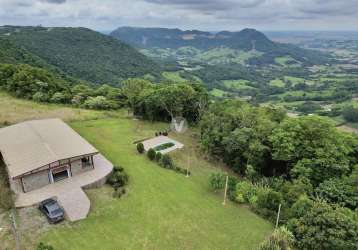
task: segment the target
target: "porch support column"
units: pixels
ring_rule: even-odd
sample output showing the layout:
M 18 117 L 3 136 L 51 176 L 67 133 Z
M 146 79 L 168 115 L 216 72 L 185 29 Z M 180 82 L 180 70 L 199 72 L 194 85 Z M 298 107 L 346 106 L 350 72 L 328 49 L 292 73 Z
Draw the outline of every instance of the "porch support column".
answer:
M 70 158 L 69 160 L 69 165 L 70 175 L 72 178 L 72 162 Z
M 23 177 L 20 178 L 22 179 L 20 179 L 23 192 L 26 193 L 23 181 Z
M 93 155 L 91 155 L 91 161 L 93 169 L 94 169 L 94 166 Z

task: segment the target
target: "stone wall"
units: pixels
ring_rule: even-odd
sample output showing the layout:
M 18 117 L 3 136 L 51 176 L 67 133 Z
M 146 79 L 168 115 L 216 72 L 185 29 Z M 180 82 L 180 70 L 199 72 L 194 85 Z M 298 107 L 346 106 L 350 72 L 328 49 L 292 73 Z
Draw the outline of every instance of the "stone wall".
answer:
M 25 191 L 26 192 L 33 191 L 31 190 L 37 189 L 49 184 L 50 183 L 48 174 L 48 170 L 44 170 L 46 171 L 43 171 L 28 175 L 23 177 L 23 183 Z

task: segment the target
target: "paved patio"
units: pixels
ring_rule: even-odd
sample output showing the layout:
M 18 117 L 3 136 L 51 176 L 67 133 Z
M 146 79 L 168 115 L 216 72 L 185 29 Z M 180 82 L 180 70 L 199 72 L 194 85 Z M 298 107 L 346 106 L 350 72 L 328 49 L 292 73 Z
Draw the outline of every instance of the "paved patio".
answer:
M 102 154 L 98 154 L 94 156 L 94 169 L 69 178 L 26 193 L 18 192 L 16 194 L 15 207 L 22 207 L 31 206 L 49 198 L 55 198 L 64 209 L 66 216 L 70 221 L 74 221 L 86 218 L 90 208 L 90 202 L 87 196 L 82 189 L 83 188 L 99 187 L 105 183 L 107 176 L 111 173 L 113 166 Z
M 163 136 L 161 135 L 148 140 L 142 141 L 145 151 L 147 151 L 151 148 L 167 143 L 172 143 L 175 145 L 171 147 L 160 151 L 163 154 L 179 149 L 183 148 L 184 146 L 183 144 L 176 141 L 166 136 Z

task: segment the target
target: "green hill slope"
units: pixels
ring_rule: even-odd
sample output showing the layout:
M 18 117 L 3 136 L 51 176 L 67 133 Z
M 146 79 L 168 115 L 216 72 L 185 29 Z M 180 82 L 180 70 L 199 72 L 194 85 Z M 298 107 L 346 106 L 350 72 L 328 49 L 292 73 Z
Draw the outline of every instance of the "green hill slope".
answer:
M 0 63 L 13 64 L 23 64 L 23 63 L 39 67 L 51 67 L 50 65 L 46 63 L 46 61 L 31 53 L 25 49 L 17 46 L 12 42 L 8 39 L 4 37 L 0 37 Z
M 14 44 L 21 49 L 14 52 L 7 52 L 15 58 L 14 61 L 19 61 L 24 60 L 23 63 L 34 64 L 31 60 L 28 63 L 28 55 L 25 51 L 35 55 L 43 61 L 61 70 L 72 77 L 83 79 L 98 84 L 108 83 L 113 84 L 117 84 L 121 78 L 138 77 L 147 74 L 158 75 L 158 66 L 145 56 L 138 52 L 133 48 L 122 42 L 86 28 L 55 28 L 33 27 L 21 27 L 5 26 L 0 29 L 0 37 L 5 38 L 13 44 L 8 46 L 8 50 L 13 51 Z M 7 63 L 11 59 L 7 58 Z

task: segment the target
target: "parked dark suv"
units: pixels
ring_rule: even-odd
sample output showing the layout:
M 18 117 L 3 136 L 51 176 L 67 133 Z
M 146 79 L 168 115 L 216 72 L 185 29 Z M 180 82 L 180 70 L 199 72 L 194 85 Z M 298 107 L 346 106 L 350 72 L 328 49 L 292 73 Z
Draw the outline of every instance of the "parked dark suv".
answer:
M 64 218 L 64 212 L 63 208 L 61 208 L 57 201 L 53 199 L 46 199 L 40 203 L 39 208 L 46 216 L 48 219 L 50 223 L 56 223 L 62 221 Z

